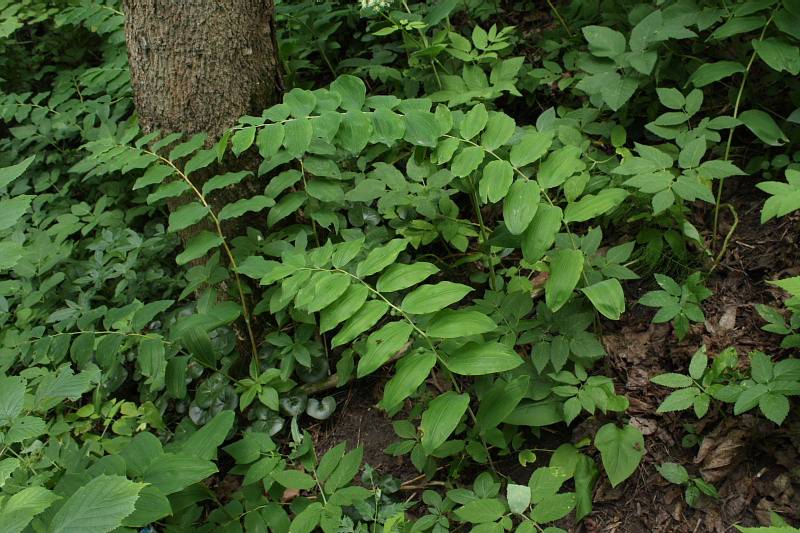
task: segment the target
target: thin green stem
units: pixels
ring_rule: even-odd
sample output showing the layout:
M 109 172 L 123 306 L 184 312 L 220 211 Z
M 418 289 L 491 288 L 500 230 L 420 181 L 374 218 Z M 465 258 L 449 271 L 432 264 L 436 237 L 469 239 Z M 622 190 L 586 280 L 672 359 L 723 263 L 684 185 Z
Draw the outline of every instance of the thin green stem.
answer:
M 567 33 L 568 37 L 570 38 L 572 37 L 572 33 L 569 28 L 565 20 L 551 0 L 547 0 L 547 3 L 551 9 L 552 9 L 559 21 L 562 26 Z
M 733 118 L 738 118 L 740 106 L 744 90 L 750 71 L 758 53 L 754 50 L 749 60 L 742 78 L 734 105 Z M 712 235 L 712 240 L 711 249 L 715 248 L 717 240 L 718 231 L 719 211 L 721 204 L 722 195 L 725 178 L 720 178 L 719 184 L 717 190 L 714 213 Z M 734 131 L 736 126 L 730 128 L 723 160 L 728 161 L 730 157 L 730 153 Z M 770 17 L 765 24 L 758 39 L 761 42 L 764 38 L 767 30 L 774 17 L 775 11 L 773 11 Z M 727 238 L 720 253 L 724 253 L 727 242 Z M 780 6 L 782 2 L 776 7 L 776 11 Z
M 201 192 L 177 166 L 167 158 L 148 150 L 142 151 L 159 158 L 169 166 L 188 184 L 199 199 L 203 206 L 208 208 L 208 213 L 215 224 L 216 230 L 222 241 L 221 243 L 233 270 L 234 275 L 240 299 L 240 304 L 242 308 L 242 316 L 245 322 L 251 349 L 251 355 L 255 363 L 257 369 L 260 373 L 260 363 L 257 351 L 257 345 L 245 296 L 243 286 L 235 259 L 229 246 L 222 230 L 220 220 Z

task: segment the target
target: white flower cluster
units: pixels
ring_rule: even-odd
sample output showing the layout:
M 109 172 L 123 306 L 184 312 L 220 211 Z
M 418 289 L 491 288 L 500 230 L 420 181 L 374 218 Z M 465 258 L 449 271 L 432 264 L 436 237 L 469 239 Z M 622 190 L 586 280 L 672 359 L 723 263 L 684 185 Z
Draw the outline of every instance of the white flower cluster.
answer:
M 361 0 L 362 8 L 372 8 L 378 10 L 387 8 L 391 5 L 391 0 Z

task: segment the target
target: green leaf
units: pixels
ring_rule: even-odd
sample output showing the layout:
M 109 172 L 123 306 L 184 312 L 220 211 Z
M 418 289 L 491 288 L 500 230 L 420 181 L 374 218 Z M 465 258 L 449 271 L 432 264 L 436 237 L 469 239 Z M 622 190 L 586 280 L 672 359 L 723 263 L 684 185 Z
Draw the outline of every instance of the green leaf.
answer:
M 630 195 L 627 190 L 616 188 L 611 188 L 600 191 L 597 195 L 591 194 L 584 195 L 579 201 L 569 204 L 564 212 L 564 219 L 568 222 L 583 222 L 599 216 L 608 212 L 619 204 Z
M 233 424 L 235 416 L 232 410 L 227 410 L 219 413 L 185 441 L 181 448 L 181 453 L 190 456 L 196 457 L 207 460 L 216 459 L 217 453 L 217 449 L 225 440 Z
M 656 468 L 661 475 L 668 481 L 675 484 L 681 485 L 689 481 L 690 477 L 685 468 L 677 463 L 668 462 L 661 465 L 655 465 Z
M 412 325 L 403 319 L 402 321 L 391 322 L 368 336 L 367 341 L 367 347 L 366 352 L 359 362 L 357 369 L 357 377 L 360 378 L 366 376 L 379 368 L 404 346 L 410 335 L 413 330 Z
M 351 278 L 348 274 L 340 272 L 324 272 L 322 278 L 316 282 L 316 286 L 313 289 L 313 299 L 308 305 L 298 306 L 304 308 L 309 312 L 317 312 L 330 305 L 341 297 L 351 285 Z
M 466 411 L 470 401 L 469 394 L 459 394 L 453 391 L 448 391 L 438 396 L 431 401 L 426 411 L 422 414 L 420 427 L 423 433 L 421 442 L 424 452 L 429 455 L 445 442 L 455 429 Z
M 256 126 L 251 126 L 237 131 L 233 136 L 231 140 L 231 147 L 233 152 L 237 157 L 242 153 L 252 146 L 253 142 L 255 141 L 256 131 Z
M 210 212 L 210 208 L 198 202 L 192 202 L 179 207 L 169 215 L 169 226 L 168 231 L 173 232 L 177 232 L 195 224 L 203 218 Z
M 461 347 L 447 359 L 447 366 L 453 373 L 464 375 L 483 375 L 493 373 L 502 372 L 516 368 L 523 363 L 522 358 L 511 348 L 504 344 L 497 342 L 484 343 L 478 342 L 469 342 Z
M 387 312 L 389 307 L 387 303 L 379 300 L 373 300 L 367 302 L 348 320 L 337 334 L 332 338 L 331 343 L 332 348 L 342 345 L 351 341 L 359 335 L 376 324 L 381 317 Z
M 204 133 L 194 135 L 188 142 L 177 145 L 169 154 L 168 159 L 173 162 L 194 152 L 204 145 L 208 135 Z M 157 151 L 155 147 L 152 150 Z
M 21 442 L 28 439 L 40 436 L 46 431 L 46 424 L 41 418 L 32 416 L 24 416 L 15 420 L 8 431 L 5 436 L 5 443 L 9 444 Z
M 0 188 L 5 187 L 25 172 L 36 157 L 32 155 L 19 163 L 11 166 L 0 168 Z
M 738 117 L 745 126 L 762 141 L 767 144 L 773 146 L 780 146 L 790 141 L 778 126 L 770 115 L 763 111 L 759 110 L 748 110 L 741 113 Z
M 434 114 L 428 111 L 418 110 L 412 110 L 404 115 L 406 126 L 404 138 L 409 143 L 420 146 L 435 147 L 440 134 L 440 130 L 439 123 Z
M 198 259 L 206 255 L 212 249 L 222 244 L 223 239 L 218 235 L 205 230 L 198 235 L 190 239 L 187 244 L 185 250 L 176 257 L 176 264 L 183 265 L 193 260 Z
M 630 476 L 638 466 L 645 452 L 644 440 L 641 433 L 636 427 L 629 425 L 620 428 L 613 423 L 609 423 L 600 428 L 595 437 L 594 444 L 601 454 L 603 464 L 612 486 L 615 487 Z
M 351 153 L 356 154 L 362 152 L 368 143 L 372 133 L 372 124 L 370 118 L 370 114 L 359 111 L 349 111 L 342 116 L 342 121 L 336 136 L 340 146 Z
M 781 394 L 770 393 L 762 396 L 759 402 L 759 406 L 762 413 L 770 420 L 779 426 L 784 422 L 790 411 L 790 403 L 787 397 Z
M 486 150 L 493 151 L 500 147 L 510 140 L 514 133 L 516 126 L 515 120 L 504 113 L 496 112 L 490 114 L 486 127 L 481 139 L 481 144 Z
M 531 512 L 531 519 L 541 524 L 558 520 L 564 517 L 574 509 L 576 502 L 576 495 L 573 493 L 562 493 L 545 497 Z
M 507 498 L 510 511 L 516 514 L 523 514 L 531 504 L 531 489 L 526 485 L 520 485 L 509 483 L 507 487 Z
M 264 196 L 258 195 L 252 197 L 239 200 L 225 205 L 219 212 L 217 217 L 220 221 L 240 217 L 248 212 L 259 212 L 268 207 L 275 206 L 275 201 L 271 198 Z
M 288 194 L 282 197 L 280 201 L 270 210 L 267 216 L 267 223 L 268 227 L 271 227 L 278 222 L 296 211 L 303 205 L 306 203 L 307 197 L 305 193 L 299 192 L 300 191 Z
M 753 47 L 758 54 L 764 61 L 768 65 L 773 69 L 779 72 L 784 70 L 788 72 L 793 76 L 797 76 L 800 71 L 800 47 L 787 43 L 784 39 L 772 37 L 761 41 L 756 39 L 752 40 Z
M 539 205 L 540 193 L 539 185 L 535 181 L 521 179 L 514 182 L 509 189 L 508 193 L 503 203 L 503 217 L 508 231 L 514 235 L 520 235 L 528 228 L 536 213 Z
M 671 393 L 661 404 L 657 410 L 658 413 L 669 412 L 687 409 L 692 406 L 696 398 L 700 392 L 697 388 L 691 387 L 689 388 L 679 389 Z
M 325 484 L 325 490 L 330 494 L 349 483 L 356 475 L 360 467 L 363 456 L 363 446 L 359 446 L 346 454 L 342 458 L 328 479 Z
M 625 311 L 625 299 L 623 290 L 620 282 L 616 279 L 608 279 L 582 289 L 581 290 L 589 299 L 598 311 L 603 315 L 612 320 L 619 320 L 621 313 Z
M 638 83 L 634 78 L 627 76 L 621 76 L 615 72 L 611 72 L 601 75 L 593 76 L 594 82 L 598 87 L 604 102 L 614 111 L 618 110 L 631 98 L 638 87 Z
M 551 263 L 550 268 L 550 274 L 545 285 L 546 304 L 549 309 L 554 312 L 560 309 L 569 299 L 578 283 L 583 270 L 584 260 L 583 252 L 579 250 L 569 249 L 564 249 L 557 254 Z
M 482 434 L 503 422 L 514 410 L 527 393 L 529 381 L 528 376 L 521 376 L 509 382 L 501 379 L 497 380 L 481 399 L 476 418 Z M 527 502 L 530 503 L 530 495 Z
M 205 365 L 212 368 L 216 367 L 217 358 L 217 354 L 215 349 L 208 334 L 204 328 L 200 326 L 195 326 L 188 329 L 184 334 L 182 338 L 182 343 L 193 357 Z
M 388 146 L 392 146 L 396 141 L 403 138 L 406 128 L 406 124 L 402 117 L 390 109 L 382 108 L 378 108 L 372 114 L 372 118 L 373 130 L 371 140 L 372 143 L 382 143 Z
M 272 478 L 281 485 L 289 489 L 306 490 L 310 489 L 316 485 L 316 483 L 313 477 L 306 473 L 290 469 L 288 470 L 281 470 L 273 471 L 271 475 Z
M 691 84 L 698 88 L 703 87 L 709 84 L 728 77 L 736 73 L 745 72 L 745 67 L 738 62 L 728 61 L 720 61 L 712 63 L 705 63 L 698 67 L 690 77 L 686 85 Z
M 21 378 L 16 376 L 10 377 L 0 377 L 0 426 L 8 425 L 20 415 L 23 407 L 26 381 Z
M 340 107 L 346 111 L 361 111 L 365 102 L 366 94 L 366 86 L 362 80 L 350 75 L 342 75 L 330 84 L 330 90 L 341 95 L 341 100 Z
M 619 32 L 603 26 L 596 26 L 595 25 L 582 27 L 582 32 L 589 45 L 589 50 L 594 56 L 601 57 L 607 57 L 615 60 L 626 51 L 626 40 L 624 35 Z
M 496 202 L 504 198 L 508 192 L 513 180 L 514 170 L 510 163 L 504 160 L 494 160 L 487 164 L 483 170 L 483 176 L 479 185 L 479 191 L 482 201 Z
M 444 309 L 433 316 L 426 326 L 425 330 L 428 335 L 432 337 L 445 338 L 455 338 L 472 335 L 477 335 L 493 331 L 497 328 L 495 321 L 483 313 L 477 311 L 465 309 L 454 310 L 450 309 Z
M 424 262 L 418 262 L 410 265 L 402 264 L 396 264 L 389 267 L 379 278 L 376 285 L 377 290 L 382 293 L 395 292 L 415 285 L 423 281 L 435 273 L 439 272 L 439 268 L 430 263 Z
M 687 143 L 681 151 L 678 160 L 679 166 L 684 169 L 694 168 L 698 167 L 702 158 L 706 151 L 706 140 L 705 136 L 701 136 Z
M 379 272 L 391 264 L 394 263 L 400 253 L 405 250 L 409 242 L 409 239 L 393 239 L 383 246 L 374 249 L 369 253 L 364 261 L 359 264 L 356 271 L 356 275 L 361 278 L 369 276 Z
M 436 362 L 436 354 L 429 350 L 423 350 L 414 352 L 401 358 L 395 366 L 395 375 L 385 384 L 383 398 L 377 406 L 388 411 L 394 409 L 398 404 L 413 394 L 429 375 Z
M 151 486 L 146 486 L 139 492 L 138 499 L 136 500 L 134 512 L 123 519 L 123 526 L 142 528 L 168 515 L 172 514 L 172 509 L 169 501 L 163 493 L 155 487 Z
M 164 454 L 163 448 L 160 441 L 153 433 L 147 432 L 140 432 L 121 450 L 120 455 L 125 459 L 128 477 L 140 477 L 145 469 L 155 458 Z
M 680 388 L 691 387 L 693 383 L 692 378 L 686 375 L 674 373 L 666 373 L 651 378 L 650 381 L 656 384 L 673 388 Z
M 5 504 L 0 511 L 0 523 L 2 523 L 4 533 L 18 533 L 22 532 L 35 516 L 41 513 L 61 497 L 42 487 L 28 487 L 12 495 L 4 502 Z
M 267 124 L 263 126 L 257 134 L 256 141 L 260 156 L 265 159 L 269 159 L 276 155 L 283 144 L 285 134 L 283 124 Z
M 0 200 L 0 230 L 5 230 L 15 225 L 25 214 L 29 208 L 34 197 L 31 195 L 20 195 L 6 200 Z
M 64 505 L 54 516 L 50 525 L 50 532 L 55 533 L 105 533 L 115 529 L 121 525 L 123 519 L 133 512 L 140 491 L 145 487 L 145 483 L 135 483 L 121 476 L 112 476 L 102 475 L 93 479 L 71 495 Z
M 535 179 L 543 189 L 547 189 L 560 186 L 571 176 L 575 173 L 585 169 L 585 163 L 580 159 L 581 151 L 579 147 L 571 145 L 567 145 L 551 153 L 541 165 Z
M 452 161 L 451 170 L 454 176 L 459 177 L 466 177 L 478 168 L 484 159 L 485 153 L 484 149 L 479 146 L 467 146 L 458 153 Z
M 21 244 L 8 241 L 0 242 L 0 270 L 13 268 L 18 262 L 25 252 L 25 248 Z
M 681 92 L 674 88 L 657 88 L 656 90 L 660 103 L 664 106 L 670 109 L 678 110 L 682 109 L 685 104 L 685 98 Z
M 295 88 L 284 95 L 284 103 L 288 106 L 291 116 L 298 118 L 306 117 L 310 115 L 316 105 L 316 97 L 312 91 Z
M 348 319 L 362 307 L 367 299 L 369 291 L 366 286 L 359 284 L 350 284 L 342 295 L 335 301 L 321 311 L 320 328 L 320 333 L 324 333 L 330 330 L 340 323 Z
M 305 118 L 299 118 L 287 121 L 284 125 L 284 134 L 283 145 L 287 152 L 295 158 L 300 159 L 306 152 L 310 144 L 313 133 L 313 127 L 311 121 Z
M 706 352 L 705 346 L 703 346 L 694 354 L 690 362 L 689 371 L 690 377 L 696 380 L 700 380 L 708 365 L 708 358 Z M 771 371 L 771 363 L 770 365 L 770 373 Z
M 543 203 L 539 205 L 533 219 L 524 233 L 522 243 L 522 250 L 525 260 L 533 264 L 541 259 L 544 254 L 549 250 L 555 241 L 556 235 L 561 227 L 563 214 L 559 207 Z
M 142 480 L 159 488 L 166 496 L 180 491 L 192 484 L 197 483 L 203 480 L 217 472 L 217 468 L 212 462 L 197 457 L 180 454 L 169 453 L 154 458 L 143 471 Z
M 460 125 L 460 133 L 462 138 L 467 140 L 471 139 L 483 131 L 487 124 L 488 118 L 488 113 L 483 103 L 479 103 L 472 108 L 465 116 Z
M 438 311 L 452 304 L 461 300 L 465 295 L 474 289 L 465 285 L 444 281 L 436 284 L 420 286 L 405 297 L 400 307 L 404 312 L 412 314 L 424 314 Z
M 554 131 L 550 130 L 545 132 L 535 132 L 527 133 L 518 144 L 512 147 L 510 153 L 510 161 L 513 166 L 518 168 L 533 163 L 544 155 L 553 143 L 554 135 Z
M 287 530 L 293 533 L 310 533 L 318 526 L 323 510 L 323 505 L 318 502 L 314 502 L 309 505 L 292 520 L 290 528 Z
M 506 507 L 500 499 L 490 498 L 476 499 L 455 510 L 455 514 L 461 522 L 467 522 L 479 524 L 493 522 L 501 517 L 506 511 Z

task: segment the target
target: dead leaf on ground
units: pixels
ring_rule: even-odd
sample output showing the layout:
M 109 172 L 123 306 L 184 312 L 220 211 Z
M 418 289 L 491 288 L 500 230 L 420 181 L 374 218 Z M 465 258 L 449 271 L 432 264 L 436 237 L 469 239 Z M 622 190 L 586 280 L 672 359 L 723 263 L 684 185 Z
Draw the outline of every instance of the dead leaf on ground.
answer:
M 694 462 L 699 465 L 702 478 L 707 482 L 712 483 L 723 481 L 734 468 L 744 459 L 748 440 L 751 434 L 752 426 L 755 422 L 753 418 L 743 419 L 739 418 L 735 419 L 730 418 L 725 420 L 712 431 L 709 435 L 704 438 Z

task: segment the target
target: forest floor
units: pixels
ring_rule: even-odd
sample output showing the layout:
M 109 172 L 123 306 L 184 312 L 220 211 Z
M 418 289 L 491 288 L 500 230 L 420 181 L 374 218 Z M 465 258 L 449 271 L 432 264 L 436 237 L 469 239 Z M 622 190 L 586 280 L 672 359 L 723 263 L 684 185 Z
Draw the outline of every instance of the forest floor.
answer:
M 778 513 L 790 524 L 800 525 L 800 478 L 796 467 L 800 462 L 800 413 L 793 411 L 781 428 L 750 415 L 727 417 L 713 410 L 699 422 L 691 411 L 656 415 L 657 408 L 671 390 L 649 382 L 651 377 L 668 372 L 686 373 L 691 356 L 704 344 L 712 356 L 733 345 L 744 363 L 750 350 L 761 350 L 780 359 L 788 353 L 780 347 L 781 337 L 761 330 L 763 323 L 755 308 L 756 303 L 780 307 L 786 294 L 766 281 L 798 275 L 798 218 L 784 217 L 761 226 L 759 218 L 764 199 L 747 178 L 735 185 L 730 181 L 728 196 L 741 218 L 730 242 L 729 251 L 707 284 L 715 295 L 702 303 L 707 322 L 693 325 L 686 337 L 679 342 L 670 324 L 651 324 L 654 310 L 634 303 L 652 287 L 652 277 L 645 277 L 628 286 L 628 310 L 618 322 L 604 321 L 603 341 L 608 352 L 605 365 L 595 370 L 614 379 L 617 393 L 625 395 L 631 403 L 627 415 L 645 436 L 646 453 L 638 470 L 625 482 L 613 489 L 603 475 L 594 490 L 594 511 L 576 526 L 568 517 L 556 525 L 573 533 L 630 533 L 653 532 L 685 533 L 737 531 L 733 524 L 747 526 L 770 525 L 770 510 Z M 388 474 L 404 482 L 403 497 L 408 501 L 420 501 L 422 489 L 442 489 L 441 478 L 427 484 L 406 457 L 392 457 L 382 451 L 396 439 L 390 421 L 376 406 L 388 373 L 339 392 L 339 411 L 330 421 L 314 428 L 317 449 L 321 452 L 346 439 L 349 447 L 364 445 L 364 460 L 382 475 Z M 703 496 L 697 508 L 687 506 L 683 497 L 683 487 L 666 482 L 653 465 L 676 462 L 717 487 L 721 499 Z M 538 439 L 525 428 L 530 447 L 553 448 L 564 442 L 576 443 L 610 420 L 602 414 L 571 426 L 549 427 Z M 547 464 L 547 454 L 540 454 L 536 464 L 522 468 L 512 453 L 495 464 L 500 473 L 525 484 L 534 468 Z M 703 442 L 687 449 L 680 444 L 687 431 L 685 424 L 692 424 Z

